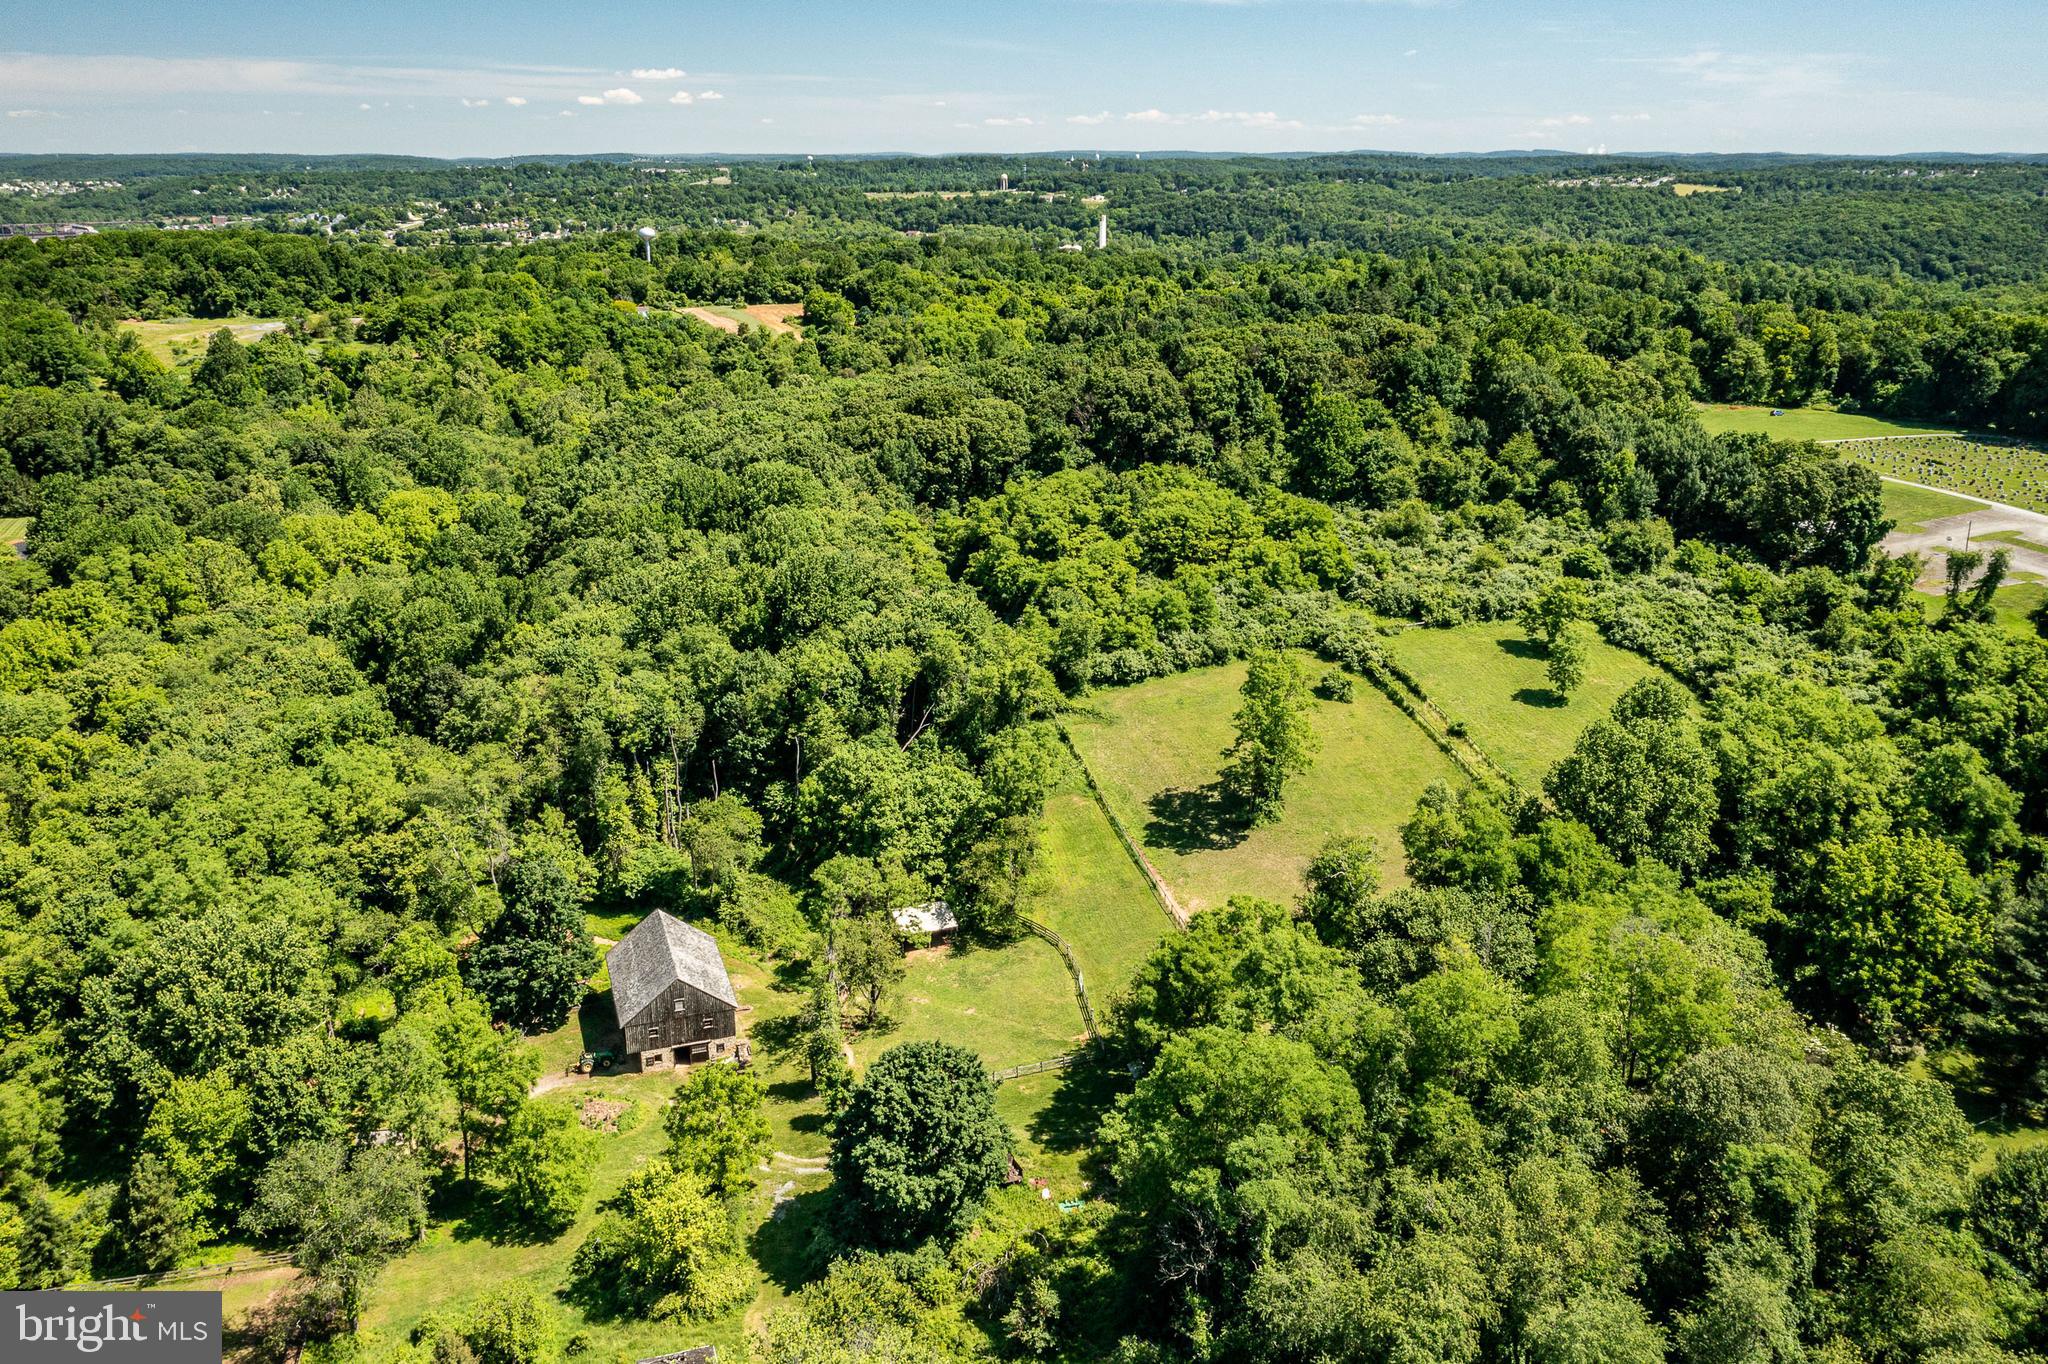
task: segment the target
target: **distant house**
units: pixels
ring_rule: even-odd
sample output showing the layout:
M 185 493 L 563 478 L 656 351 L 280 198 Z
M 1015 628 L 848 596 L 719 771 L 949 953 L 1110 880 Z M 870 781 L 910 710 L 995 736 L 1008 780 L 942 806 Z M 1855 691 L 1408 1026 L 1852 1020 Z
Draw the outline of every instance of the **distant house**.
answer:
M 606 960 L 624 1051 L 638 1059 L 642 1069 L 669 1065 L 745 1059 L 746 1044 L 736 1040 L 738 1001 L 715 940 L 710 935 L 657 909 L 628 933 L 607 953 Z
M 891 911 L 891 918 L 900 933 L 925 935 L 935 944 L 947 941 L 957 932 L 959 924 L 956 916 L 944 900 L 935 900 L 926 903 L 902 907 Z

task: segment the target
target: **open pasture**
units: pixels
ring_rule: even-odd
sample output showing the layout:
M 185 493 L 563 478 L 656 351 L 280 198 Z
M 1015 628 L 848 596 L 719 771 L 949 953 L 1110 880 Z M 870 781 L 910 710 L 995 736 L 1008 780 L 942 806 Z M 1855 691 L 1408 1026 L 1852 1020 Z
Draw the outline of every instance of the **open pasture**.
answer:
M 207 342 L 215 332 L 226 329 L 239 341 L 248 344 L 286 326 L 283 320 L 241 316 L 217 319 L 196 319 L 188 318 L 149 320 L 128 319 L 121 322 L 121 327 L 137 336 L 146 350 L 163 364 L 173 367 L 191 362 L 203 355 Z
M 1605 714 L 1623 691 L 1657 669 L 1639 656 L 1597 640 L 1591 648 L 1585 681 L 1567 701 L 1550 690 L 1543 653 L 1511 624 L 1485 623 L 1446 629 L 1409 629 L 1387 640 L 1388 651 L 1419 683 L 1445 716 L 1465 724 L 1471 739 L 1524 787 L 1533 789 L 1595 719 Z
M 1910 439 L 1845 441 L 1837 445 L 1837 451 L 1882 475 L 2039 512 L 2048 512 L 2048 450 L 2024 443 L 1979 437 L 1923 436 Z
M 1767 405 L 1731 404 L 1697 404 L 1695 410 L 1702 427 L 1714 435 L 1731 432 L 1762 434 L 1784 440 L 1838 441 L 1951 433 L 1942 428 L 1815 408 L 1780 409 Z
M 800 328 L 793 322 L 804 311 L 801 304 L 784 303 L 780 304 L 726 305 L 697 305 L 681 308 L 683 314 L 717 329 L 737 335 L 751 327 L 760 328 L 776 334 L 801 335 Z
M 1094 693 L 1069 720 L 1069 732 L 1109 803 L 1189 912 L 1198 912 L 1244 894 L 1290 903 L 1298 894 L 1306 864 L 1332 835 L 1369 835 L 1376 839 L 1389 883 L 1401 880 L 1398 830 L 1426 786 L 1437 779 L 1460 780 L 1458 770 L 1411 721 L 1368 684 L 1360 682 L 1350 703 L 1312 700 L 1311 726 L 1321 742 L 1311 770 L 1289 782 L 1282 816 L 1273 824 L 1246 828 L 1217 787 L 1246 669 L 1241 661 Z M 1304 655 L 1300 659 L 1313 676 L 1328 667 Z

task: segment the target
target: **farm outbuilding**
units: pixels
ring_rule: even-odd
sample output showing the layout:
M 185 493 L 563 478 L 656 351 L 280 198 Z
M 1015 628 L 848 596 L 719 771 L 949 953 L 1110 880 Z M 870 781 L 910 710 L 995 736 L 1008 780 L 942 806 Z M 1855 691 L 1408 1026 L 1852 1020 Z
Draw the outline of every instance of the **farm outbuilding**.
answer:
M 901 907 L 891 911 L 891 918 L 898 931 L 907 934 L 924 934 L 935 944 L 945 942 L 957 932 L 959 926 L 957 918 L 945 900 L 935 900 L 919 904 Z
M 657 909 L 626 934 L 605 956 L 624 1052 L 637 1058 L 642 1069 L 667 1065 L 745 1059 L 746 1044 L 737 1040 L 738 1001 L 717 944 L 709 934 Z

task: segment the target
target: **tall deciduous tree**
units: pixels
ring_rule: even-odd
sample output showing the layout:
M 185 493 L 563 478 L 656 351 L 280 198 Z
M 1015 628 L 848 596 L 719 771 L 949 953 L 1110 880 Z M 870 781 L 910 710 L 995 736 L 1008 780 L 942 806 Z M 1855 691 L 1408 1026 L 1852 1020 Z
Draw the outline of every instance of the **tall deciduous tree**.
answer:
M 1278 816 L 1287 780 L 1309 769 L 1317 744 L 1308 720 L 1309 696 L 1304 674 L 1291 658 L 1276 651 L 1261 651 L 1252 655 L 1241 691 L 1242 703 L 1234 719 L 1236 739 L 1226 755 L 1222 786 L 1241 803 L 1255 822 L 1267 822 Z
M 502 1178 L 507 1199 L 515 1213 L 531 1227 L 555 1234 L 568 1227 L 575 1219 L 588 1192 L 597 1145 L 596 1135 L 584 1127 L 574 1112 L 562 1104 L 528 1100 L 510 1115 L 491 1155 L 490 1165 Z
M 1633 685 L 1616 703 L 1610 715 L 1590 726 L 1545 780 L 1546 790 L 1565 812 L 1590 827 L 1603 843 L 1628 863 L 1652 857 L 1684 872 L 1702 867 L 1712 849 L 1709 836 L 1716 809 L 1713 762 L 1703 746 L 1684 692 L 1668 678 L 1650 677 Z
M 504 910 L 481 932 L 466 961 L 471 986 L 488 1000 L 495 1016 L 523 1029 L 549 1029 L 559 1026 L 585 991 L 585 979 L 596 969 L 597 959 L 582 917 L 584 895 L 564 858 L 537 847 L 515 860 L 504 879 Z
M 883 914 L 870 914 L 843 921 L 834 933 L 835 960 L 842 986 L 853 996 L 864 1001 L 867 1024 L 871 1026 L 881 1018 L 882 1005 L 889 992 L 904 978 L 903 951 L 890 920 Z
M 392 1146 L 350 1149 L 337 1141 L 294 1146 L 274 1160 L 260 1179 L 255 1200 L 244 1216 L 244 1228 L 259 1236 L 278 1236 L 292 1243 L 295 1262 L 330 1299 L 337 1314 L 353 1331 L 369 1286 L 383 1265 L 425 1226 L 425 1175 L 416 1156 Z
M 765 1095 L 760 1080 L 752 1073 L 727 1064 L 699 1067 L 677 1090 L 663 1123 L 669 1139 L 669 1158 L 676 1168 L 699 1178 L 716 1194 L 727 1198 L 752 1188 L 756 1164 L 770 1153 L 770 1130 L 765 1111 Z
M 837 1124 L 830 1160 L 838 1191 L 849 1219 L 864 1236 L 886 1244 L 907 1244 L 947 1229 L 1003 1177 L 1011 1147 L 1010 1133 L 995 1109 L 995 1086 L 978 1055 L 945 1041 L 910 1042 L 883 1053 L 861 1078 Z
M 1961 854 L 1941 839 L 1911 834 L 1881 836 L 1823 849 L 1817 909 L 1806 924 L 1828 988 L 1867 1025 L 1882 1033 L 1921 1034 L 1944 1026 L 1974 991 L 1990 928 L 1990 911 Z
M 2048 884 L 2036 884 L 2027 895 L 2015 902 L 1998 921 L 1983 974 L 1980 1004 L 1970 1021 L 1971 1044 L 1980 1058 L 1983 1073 L 2001 1096 L 2025 1113 L 2037 1113 L 2048 1106 Z

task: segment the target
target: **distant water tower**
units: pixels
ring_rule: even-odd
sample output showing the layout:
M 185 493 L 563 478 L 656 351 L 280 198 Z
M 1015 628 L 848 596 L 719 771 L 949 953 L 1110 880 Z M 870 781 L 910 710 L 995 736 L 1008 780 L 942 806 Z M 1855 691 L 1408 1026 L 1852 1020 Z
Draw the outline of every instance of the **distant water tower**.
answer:
M 999 191 L 1007 191 L 1009 188 L 1009 178 L 1006 172 L 999 176 Z
M 1099 250 L 1106 249 L 1108 241 L 1108 215 L 1104 213 L 1099 216 L 1097 246 Z
M 651 264 L 653 243 L 657 235 L 656 229 L 651 226 L 644 226 L 638 229 L 638 234 L 643 243 L 646 260 Z

